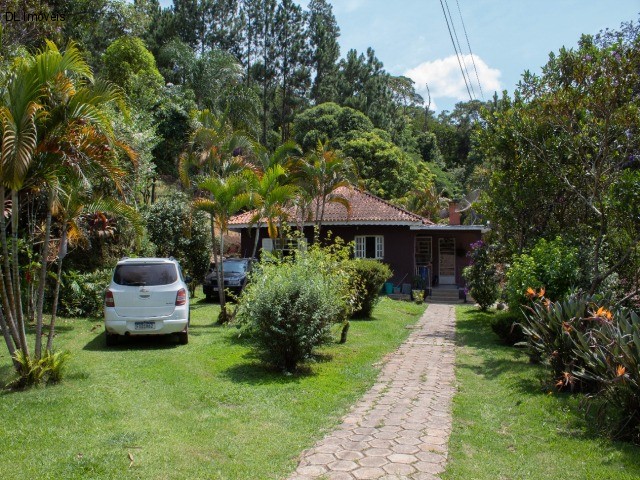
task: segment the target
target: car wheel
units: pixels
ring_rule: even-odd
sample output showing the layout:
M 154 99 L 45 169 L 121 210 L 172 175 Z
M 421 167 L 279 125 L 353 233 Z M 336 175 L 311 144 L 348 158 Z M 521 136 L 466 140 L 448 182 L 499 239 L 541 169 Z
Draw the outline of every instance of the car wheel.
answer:
M 105 331 L 105 340 L 106 346 L 113 346 L 117 345 L 119 336 L 117 334 L 113 334 Z
M 189 338 L 188 337 L 188 328 L 187 330 L 180 332 L 178 332 L 178 340 L 179 344 L 183 345 L 187 345 L 188 343 Z

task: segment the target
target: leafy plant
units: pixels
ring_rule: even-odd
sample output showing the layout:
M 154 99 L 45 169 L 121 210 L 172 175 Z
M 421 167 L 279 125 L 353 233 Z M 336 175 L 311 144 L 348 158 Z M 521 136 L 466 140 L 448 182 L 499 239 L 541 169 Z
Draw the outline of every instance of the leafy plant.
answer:
M 525 340 L 521 325 L 519 323 L 521 319 L 519 315 L 511 311 L 504 311 L 496 314 L 491 320 L 491 329 L 500 339 L 504 343 L 508 345 L 514 345 Z
M 640 439 L 640 316 L 635 312 L 628 310 L 622 310 L 611 312 L 603 307 L 592 306 L 591 314 L 595 327 L 585 332 L 578 331 L 572 336 L 575 356 L 580 359 L 581 368 L 574 370 L 574 375 L 583 380 L 597 385 L 597 393 L 589 396 L 591 403 L 597 406 L 597 419 L 614 437 L 635 440 Z
M 584 378 L 575 377 L 574 372 L 584 367 L 584 361 L 581 357 L 576 355 L 575 340 L 579 334 L 583 334 L 593 329 L 595 317 L 591 314 L 594 297 L 579 293 L 571 295 L 562 301 L 552 302 L 546 298 L 544 288 L 537 292 L 529 288 L 528 294 L 532 302 L 531 306 L 526 307 L 522 328 L 528 344 L 534 353 L 538 355 L 542 362 L 548 364 L 552 370 L 553 380 L 557 389 L 584 390 L 593 388 L 593 383 Z
M 60 299 L 58 309 L 58 313 L 64 316 L 73 317 L 100 317 L 103 313 L 104 294 L 111 277 L 112 269 L 106 268 L 87 273 L 72 270 L 63 273 L 60 294 Z
M 551 241 L 540 239 L 529 253 L 524 253 L 514 256 L 512 263 L 507 271 L 506 278 L 505 293 L 510 310 L 519 312 L 522 305 L 528 304 L 527 288 L 545 288 L 545 297 L 552 301 L 563 298 L 579 281 L 579 269 L 578 250 L 564 242 L 560 237 Z
M 360 306 L 354 310 L 353 317 L 360 318 L 368 318 L 379 299 L 380 292 L 384 284 L 392 275 L 392 271 L 388 265 L 376 260 L 370 259 L 353 259 L 351 263 L 354 279 L 356 283 L 357 302 Z
M 463 275 L 467 283 L 472 297 L 480 306 L 481 310 L 487 310 L 496 300 L 499 294 L 497 276 L 497 271 L 494 263 L 491 258 L 489 247 L 481 240 L 470 244 L 471 250 L 466 254 L 471 260 L 471 264 L 464 269 Z
M 294 371 L 299 363 L 311 357 L 315 348 L 331 340 L 331 326 L 342 322 L 344 341 L 348 327 L 347 319 L 353 308 L 355 297 L 346 261 L 349 249 L 339 244 L 324 248 L 314 245 L 308 250 L 299 250 L 292 256 L 278 258 L 265 254 L 251 275 L 251 280 L 240 297 L 237 316 L 240 325 L 251 340 L 255 350 L 265 362 L 289 372 Z
M 63 351 L 53 352 L 47 349 L 40 359 L 33 356 L 26 354 L 21 350 L 18 350 L 14 356 L 14 360 L 19 366 L 18 378 L 8 385 L 11 388 L 24 388 L 42 384 L 51 384 L 60 382 L 66 369 L 71 354 L 67 351 Z

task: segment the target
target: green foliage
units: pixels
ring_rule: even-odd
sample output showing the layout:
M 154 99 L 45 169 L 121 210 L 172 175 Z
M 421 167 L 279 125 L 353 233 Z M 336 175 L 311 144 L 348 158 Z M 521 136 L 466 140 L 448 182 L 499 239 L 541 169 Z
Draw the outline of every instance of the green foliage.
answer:
M 635 312 L 628 310 L 620 310 L 613 313 L 601 308 L 592 307 L 591 313 L 594 327 L 584 333 L 577 331 L 572 336 L 574 353 L 580 360 L 581 368 L 573 370 L 573 374 L 584 381 L 597 384 L 597 392 L 590 399 L 598 414 L 596 418 L 609 434 L 617 438 L 636 441 L 640 438 L 640 316 Z
M 70 356 L 70 352 L 64 351 L 53 352 L 46 350 L 40 359 L 30 355 L 25 355 L 22 350 L 17 350 L 13 360 L 19 365 L 18 372 L 18 377 L 9 384 L 9 388 L 25 388 L 45 384 L 52 384 L 59 383 L 62 379 L 66 370 Z
M 149 109 L 156 103 L 160 91 L 165 81 L 157 69 L 154 56 L 146 47 L 141 39 L 136 37 L 124 36 L 113 42 L 106 50 L 103 56 L 103 60 L 105 68 L 105 75 L 108 80 L 123 88 L 128 95 L 133 105 Z
M 520 315 L 511 311 L 505 311 L 499 312 L 491 319 L 491 330 L 500 338 L 502 342 L 508 345 L 514 345 L 525 340 L 520 323 L 521 319 Z
M 637 170 L 640 147 L 640 97 L 636 94 L 640 80 L 640 35 L 636 27 L 625 34 L 606 34 L 607 41 L 584 35 L 575 49 L 562 48 L 551 55 L 539 76 L 526 71 L 512 99 L 505 95 L 483 114 L 487 123 L 478 136 L 480 148 L 486 158 L 491 158 L 489 189 L 484 200 L 485 212 L 492 223 L 500 226 L 496 234 L 509 255 L 530 246 L 539 238 L 558 235 L 579 240 L 584 246 L 584 268 L 588 273 L 590 294 L 599 291 L 606 279 L 629 261 L 639 243 L 637 212 L 632 206 L 638 199 L 628 198 L 621 202 L 615 185 L 629 182 L 629 172 Z M 635 272 L 624 269 L 622 273 L 629 280 L 635 277 Z
M 337 147 L 342 139 L 357 132 L 362 133 L 372 131 L 374 127 L 370 119 L 363 113 L 348 107 L 342 107 L 335 103 L 327 102 L 308 109 L 296 116 L 293 127 L 295 141 L 305 150 L 315 148 L 319 141 L 323 143 L 328 140 Z
M 58 313 L 63 316 L 72 317 L 90 317 L 97 318 L 103 315 L 104 294 L 109 284 L 113 272 L 112 268 L 103 268 L 95 271 L 86 273 L 81 271 L 71 270 L 63 272 L 61 281 L 60 298 L 58 308 Z
M 370 259 L 355 259 L 350 262 L 356 282 L 357 302 L 360 306 L 353 313 L 353 317 L 358 318 L 366 318 L 370 317 L 372 310 L 379 300 L 380 292 L 385 282 L 392 276 L 392 272 L 388 265 L 376 260 Z
M 344 323 L 353 309 L 355 299 L 349 272 L 345 267 L 349 249 L 339 245 L 324 249 L 315 245 L 307 250 L 299 250 L 294 255 L 280 259 L 265 255 L 251 274 L 251 280 L 241 295 L 237 316 L 240 324 L 250 339 L 256 352 L 267 363 L 290 372 L 294 370 L 300 362 L 310 358 L 315 348 L 331 340 L 331 326 L 337 323 Z
M 202 212 L 193 212 L 188 198 L 184 193 L 172 192 L 170 196 L 163 197 L 147 209 L 145 213 L 149 238 L 156 246 L 156 255 L 163 257 L 175 257 L 180 263 L 185 275 L 190 275 L 196 283 L 202 282 L 209 266 L 211 251 L 211 231 L 207 216 Z
M 510 310 L 517 312 L 523 304 L 527 303 L 527 289 L 544 287 L 548 299 L 555 300 L 560 299 L 568 293 L 572 287 L 579 287 L 579 260 L 577 248 L 570 246 L 559 237 L 551 241 L 540 239 L 529 253 L 524 253 L 514 256 L 511 264 L 507 271 L 506 277 L 505 293 Z
M 583 367 L 583 361 L 575 354 L 573 336 L 577 333 L 584 333 L 591 328 L 591 317 L 589 313 L 594 299 L 583 294 L 570 295 L 565 299 L 554 303 L 544 297 L 544 291 L 540 291 L 536 295 L 532 295 L 532 305 L 527 307 L 522 325 L 522 329 L 532 353 L 550 367 L 553 381 L 557 389 L 589 388 L 588 383 L 581 382 L 574 376 L 573 372 Z
M 463 275 L 466 281 L 472 297 L 480 306 L 481 310 L 487 310 L 496 300 L 499 294 L 497 272 L 494 260 L 490 254 L 490 248 L 482 240 L 471 244 L 471 250 L 466 254 L 471 260 L 471 264 L 463 269 Z
M 538 294 L 538 298 L 528 310 L 522 329 L 530 347 L 551 369 L 556 388 L 587 389 L 595 393 L 588 397 L 588 413 L 611 435 L 617 438 L 637 441 L 640 437 L 640 318 L 636 312 L 626 309 L 611 310 L 606 306 L 607 302 L 600 297 L 576 294 L 555 303 Z

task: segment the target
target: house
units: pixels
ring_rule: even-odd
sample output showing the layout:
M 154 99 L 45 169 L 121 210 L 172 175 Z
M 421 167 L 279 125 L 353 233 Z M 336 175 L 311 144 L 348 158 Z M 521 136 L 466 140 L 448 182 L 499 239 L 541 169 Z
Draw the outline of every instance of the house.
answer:
M 429 220 L 392 204 L 368 192 L 352 187 L 340 187 L 335 193 L 347 199 L 350 205 L 350 210 L 340 203 L 326 203 L 322 226 L 322 237 L 330 230 L 333 236 L 355 244 L 354 255 L 359 258 L 372 258 L 382 260 L 390 266 L 393 272 L 392 282 L 397 285 L 411 283 L 421 267 L 429 267 L 431 280 L 438 285 L 464 285 L 461 270 L 470 263 L 466 254 L 472 243 L 480 239 L 487 228 L 480 225 L 460 225 L 460 214 L 454 206 L 450 206 L 450 225 L 436 224 Z M 229 224 L 231 230 L 239 231 L 241 235 L 241 256 L 251 256 L 255 241 L 256 227 L 250 221 L 255 215 L 255 210 L 232 217 Z M 272 240 L 268 237 L 264 219 L 259 234 L 258 244 L 262 249 L 291 248 L 291 245 L 280 245 L 280 239 Z M 313 239 L 313 221 L 309 220 L 303 223 L 304 236 L 308 243 Z M 296 212 L 292 207 L 288 212 L 290 226 L 300 225 L 300 220 L 296 220 Z

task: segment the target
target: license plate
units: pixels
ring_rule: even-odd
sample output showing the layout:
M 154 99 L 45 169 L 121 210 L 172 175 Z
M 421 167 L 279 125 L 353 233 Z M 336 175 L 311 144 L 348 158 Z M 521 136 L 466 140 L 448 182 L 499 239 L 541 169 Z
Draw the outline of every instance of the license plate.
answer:
M 151 330 L 155 328 L 155 322 L 149 321 L 144 321 L 140 322 L 135 322 L 134 326 L 135 330 Z

